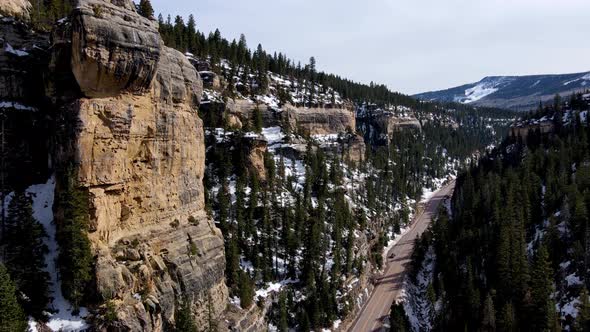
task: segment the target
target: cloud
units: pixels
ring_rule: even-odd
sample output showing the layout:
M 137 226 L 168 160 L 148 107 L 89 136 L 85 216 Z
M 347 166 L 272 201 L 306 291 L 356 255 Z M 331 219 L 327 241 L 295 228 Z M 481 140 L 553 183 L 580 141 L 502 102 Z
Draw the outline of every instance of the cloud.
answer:
M 251 48 L 260 43 L 269 51 L 280 51 L 299 61 L 306 62 L 312 55 L 316 57 L 320 69 L 360 81 L 385 83 L 393 90 L 412 93 L 444 88 L 478 80 L 484 76 L 494 75 L 573 72 L 590 70 L 590 47 L 586 42 L 590 24 L 586 14 L 590 12 L 590 1 L 582 0 L 555 1 L 551 0 L 371 0 L 360 1 L 342 0 L 201 0 L 152 0 L 157 12 L 187 17 L 189 13 L 193 13 L 201 30 L 208 31 L 219 28 L 227 38 L 238 38 L 241 32 L 245 34 Z

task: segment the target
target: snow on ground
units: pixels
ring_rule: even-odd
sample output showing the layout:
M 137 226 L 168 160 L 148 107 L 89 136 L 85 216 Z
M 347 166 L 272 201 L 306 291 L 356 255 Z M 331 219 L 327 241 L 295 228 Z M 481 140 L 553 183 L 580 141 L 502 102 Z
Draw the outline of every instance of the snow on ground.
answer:
M 285 285 L 293 284 L 298 282 L 298 280 L 288 279 L 286 279 L 279 282 L 273 282 L 269 283 L 267 287 L 256 290 L 255 295 L 255 299 L 268 297 L 271 294 L 280 291 L 282 287 L 287 286 Z
M 583 283 L 580 277 L 576 276 L 574 272 L 573 274 L 568 275 L 565 279 L 567 283 L 568 287 L 571 286 L 573 286 L 582 285 Z
M 53 300 L 49 307 L 51 311 L 47 326 L 53 331 L 79 331 L 89 327 L 84 319 L 88 314 L 86 308 L 80 308 L 80 315 L 75 317 L 72 313 L 73 309 L 71 305 L 63 296 L 61 289 L 61 284 L 58 278 L 56 265 L 59 249 L 56 240 L 56 229 L 53 220 L 53 207 L 55 183 L 55 179 L 53 176 L 44 184 L 39 184 L 31 186 L 27 189 L 27 193 L 31 194 L 33 198 L 33 204 L 34 216 L 44 227 L 48 235 L 44 240 L 49 250 L 48 254 L 45 257 L 46 270 L 50 275 L 50 283 L 49 291 Z M 33 332 L 37 332 L 37 326 L 36 322 L 30 321 L 29 326 Z
M 7 42 L 4 50 L 5 52 L 13 54 L 20 57 L 24 56 L 28 56 L 29 54 L 28 52 L 21 50 L 16 50 L 8 43 Z
M 421 266 L 420 270 L 417 275 L 415 283 L 406 276 L 400 294 L 396 300 L 398 303 L 403 302 L 404 309 L 412 327 L 412 331 L 428 331 L 432 329 L 432 324 L 435 309 L 429 299 L 427 294 L 429 285 L 431 284 L 434 277 L 434 271 L 436 258 L 433 247 L 429 247 Z
M 392 234 L 392 232 L 388 232 L 388 238 L 390 238 L 386 246 L 383 250 L 383 261 L 386 262 L 387 260 L 387 255 L 389 252 L 399 241 L 411 228 L 409 224 L 405 226 L 400 228 L 400 233 L 398 234 Z
M 35 107 L 27 106 L 17 102 L 7 101 L 0 101 L 0 109 L 9 108 L 19 110 L 30 111 L 34 111 L 38 110 Z
M 465 103 L 469 103 L 474 102 L 483 98 L 498 91 L 497 87 L 486 85 L 488 84 L 479 84 L 469 89 L 465 90 L 465 94 L 466 98 L 462 100 Z
M 432 198 L 436 192 L 442 188 L 445 183 L 447 179 L 448 178 L 437 178 L 432 180 L 433 184 L 432 188 L 424 187 L 422 189 L 422 194 L 420 203 L 421 202 L 425 202 Z M 454 175 L 450 175 L 451 179 L 456 177 Z
M 574 298 L 574 299 L 566 303 L 562 306 L 560 308 L 559 303 L 556 307 L 557 309 L 561 314 L 562 318 L 566 318 L 569 314 L 572 318 L 576 318 L 578 314 L 578 307 L 580 303 L 580 302 L 579 298 Z
M 281 142 L 285 136 L 281 129 L 281 127 L 277 126 L 275 127 L 270 127 L 262 128 L 262 134 L 268 143 L 268 145 L 270 145 Z

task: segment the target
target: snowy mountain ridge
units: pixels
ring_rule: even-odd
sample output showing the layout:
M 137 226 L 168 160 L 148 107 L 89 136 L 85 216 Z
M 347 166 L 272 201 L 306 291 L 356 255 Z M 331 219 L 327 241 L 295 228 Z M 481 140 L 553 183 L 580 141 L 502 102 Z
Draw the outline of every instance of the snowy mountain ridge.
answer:
M 479 106 L 495 107 L 523 111 L 534 109 L 539 103 L 550 100 L 557 94 L 564 96 L 577 92 L 583 92 L 590 88 L 590 72 L 580 72 L 582 73 L 547 75 L 507 76 L 488 76 L 479 81 L 444 90 L 434 91 L 417 94 L 414 96 L 422 100 L 448 102 L 457 102 Z

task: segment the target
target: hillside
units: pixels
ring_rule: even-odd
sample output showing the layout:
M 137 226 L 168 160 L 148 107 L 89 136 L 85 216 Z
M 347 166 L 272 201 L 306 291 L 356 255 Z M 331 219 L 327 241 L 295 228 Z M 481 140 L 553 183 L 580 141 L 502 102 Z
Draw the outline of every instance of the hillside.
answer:
M 421 93 L 414 96 L 419 99 L 429 101 L 456 102 L 478 106 L 494 107 L 522 111 L 534 109 L 541 103 L 553 99 L 556 94 L 564 96 L 590 88 L 590 72 L 582 72 L 584 73 L 549 75 L 511 76 L 496 76 L 486 77 L 478 82 L 464 85 L 444 90 Z
M 407 280 L 408 300 L 393 310 L 392 317 L 398 322 L 412 326 L 414 330 L 453 331 L 458 329 L 492 331 L 588 331 L 590 319 L 590 306 L 588 302 L 590 251 L 589 195 L 590 181 L 589 146 L 590 128 L 587 115 L 590 110 L 590 95 L 577 94 L 566 103 L 545 108 L 514 123 L 509 136 L 492 152 L 459 176 L 451 204 L 441 211 L 429 234 L 420 239 L 420 249 L 415 252 L 412 273 Z M 408 312 L 407 323 L 400 319 L 402 311 Z
M 99 331 L 155 331 L 234 330 L 244 331 L 345 329 L 373 289 L 372 278 L 383 267 L 383 251 L 408 230 L 423 195 L 441 186 L 501 140 L 512 121 L 510 112 L 453 103 L 422 102 L 375 84 L 362 84 L 316 70 L 314 59 L 302 67 L 282 54 L 270 55 L 260 45 L 252 51 L 244 38 L 228 42 L 218 31 L 206 37 L 190 21 L 160 22 L 130 1 L 78 0 L 74 6 L 35 2 L 28 20 L 28 5 L 16 17 L 0 3 L 0 97 L 3 133 L 1 197 L 4 219 L 1 236 L 0 292 L 8 299 L 16 332 L 28 325 L 35 331 L 72 331 L 87 327 Z

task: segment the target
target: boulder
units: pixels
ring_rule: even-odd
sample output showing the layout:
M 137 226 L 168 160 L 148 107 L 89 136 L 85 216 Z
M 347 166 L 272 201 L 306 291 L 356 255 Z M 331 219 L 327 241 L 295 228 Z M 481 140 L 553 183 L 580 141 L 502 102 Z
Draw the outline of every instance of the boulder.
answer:
M 136 12 L 131 1 L 120 0 L 111 2 L 100 0 L 79 0 L 77 7 L 72 11 L 71 67 L 81 91 L 88 97 L 106 97 L 115 96 L 123 91 L 134 93 L 140 93 L 148 90 L 156 73 L 163 43 L 158 32 L 157 22 L 143 17 Z

